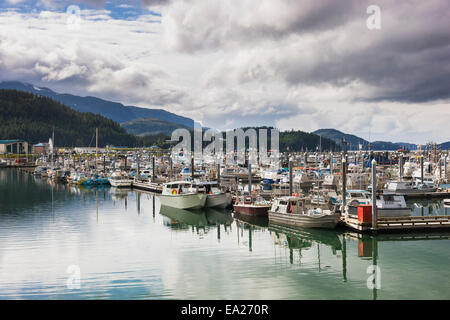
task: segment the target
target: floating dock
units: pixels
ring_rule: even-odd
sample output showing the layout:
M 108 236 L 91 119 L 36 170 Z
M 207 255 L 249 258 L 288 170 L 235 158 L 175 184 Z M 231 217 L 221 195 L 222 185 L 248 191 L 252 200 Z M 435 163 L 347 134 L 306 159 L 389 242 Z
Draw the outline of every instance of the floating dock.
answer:
M 450 216 L 419 216 L 397 217 L 381 217 L 377 219 L 377 227 L 374 229 L 371 222 L 361 222 L 356 215 L 347 215 L 342 217 L 341 218 L 341 223 L 345 226 L 359 232 L 378 232 L 380 233 L 393 231 L 398 232 L 416 230 L 437 230 L 435 229 L 444 230 L 442 229 L 450 230 Z

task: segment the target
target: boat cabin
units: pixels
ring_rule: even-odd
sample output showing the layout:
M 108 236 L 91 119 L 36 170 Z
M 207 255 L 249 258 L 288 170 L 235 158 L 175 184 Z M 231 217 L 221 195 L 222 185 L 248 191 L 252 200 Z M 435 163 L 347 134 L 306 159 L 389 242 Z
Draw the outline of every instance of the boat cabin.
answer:
M 181 194 L 198 193 L 199 191 L 197 187 L 193 186 L 191 182 L 185 181 L 174 181 L 176 182 L 171 182 L 163 184 L 163 189 L 162 194 L 165 195 L 177 195 Z
M 303 214 L 306 209 L 306 205 L 310 204 L 310 200 L 306 198 L 292 197 L 281 197 L 275 199 L 270 210 L 270 211 L 275 213 L 298 214 Z
M 377 207 L 381 209 L 405 208 L 407 208 L 406 202 L 404 196 L 400 195 L 390 194 L 380 194 L 377 198 Z
M 243 195 L 245 196 L 240 196 L 236 198 L 235 203 L 235 205 L 256 205 L 254 206 L 260 205 L 264 205 L 264 206 L 268 205 L 268 202 L 262 197 L 258 195 L 257 196 L 251 195 Z
M 217 194 L 222 193 L 222 192 L 219 185 L 217 181 L 194 181 L 192 184 L 193 187 L 197 188 L 198 192 L 200 193 L 213 194 Z
M 395 192 L 414 189 L 415 185 L 411 182 L 405 181 L 390 181 L 392 182 L 387 182 L 385 186 L 385 190 Z
M 371 193 L 365 190 L 349 190 L 346 192 L 346 196 L 349 201 L 356 200 L 358 200 L 359 204 L 366 204 L 370 203 L 371 199 Z

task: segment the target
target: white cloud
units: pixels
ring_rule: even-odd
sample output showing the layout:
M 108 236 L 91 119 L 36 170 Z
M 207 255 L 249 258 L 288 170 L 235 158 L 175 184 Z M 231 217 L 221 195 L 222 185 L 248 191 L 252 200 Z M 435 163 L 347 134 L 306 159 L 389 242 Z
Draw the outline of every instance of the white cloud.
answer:
M 100 8 L 82 11 L 80 31 L 67 30 L 67 16 L 64 12 L 44 11 L 38 13 L 0 12 L 0 80 L 16 79 L 48 86 L 60 91 L 84 95 L 88 94 L 146 107 L 158 107 L 200 120 L 204 125 L 222 129 L 247 125 L 274 125 L 308 131 L 326 127 L 332 127 L 368 137 L 369 127 L 373 139 L 425 142 L 428 138 L 439 141 L 450 140 L 450 129 L 442 123 L 448 115 L 449 76 L 447 23 L 450 13 L 442 0 L 408 3 L 379 2 L 382 9 L 382 29 L 374 33 L 365 27 L 365 4 L 359 1 L 339 2 L 324 0 L 304 3 L 292 0 L 269 1 L 234 0 L 214 1 L 150 1 L 143 3 L 162 13 L 162 18 L 145 12 L 134 21 L 114 19 L 111 12 Z

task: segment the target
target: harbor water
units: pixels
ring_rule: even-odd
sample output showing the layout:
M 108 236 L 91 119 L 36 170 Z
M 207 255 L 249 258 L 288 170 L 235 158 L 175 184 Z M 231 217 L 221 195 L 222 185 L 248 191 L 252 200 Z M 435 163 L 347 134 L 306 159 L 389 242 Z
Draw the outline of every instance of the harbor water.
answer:
M 98 188 L 82 188 L 65 184 L 57 184 L 14 169 L 0 169 L 0 299 L 450 299 L 450 233 L 443 232 L 365 236 L 343 230 L 324 231 L 314 230 L 292 230 L 269 224 L 267 220 L 233 216 L 231 212 L 215 210 L 187 211 L 161 208 L 157 197 L 152 194 L 128 189 L 120 190 L 108 187 Z M 444 208 L 441 200 L 420 202 L 408 201 L 414 215 L 449 215 L 450 208 Z

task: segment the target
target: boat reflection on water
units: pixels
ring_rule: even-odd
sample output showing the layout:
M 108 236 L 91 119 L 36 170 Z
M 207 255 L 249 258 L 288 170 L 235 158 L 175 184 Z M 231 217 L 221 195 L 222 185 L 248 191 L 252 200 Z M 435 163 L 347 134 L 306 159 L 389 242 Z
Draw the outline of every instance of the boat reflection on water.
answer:
M 412 208 L 412 216 L 423 216 L 450 215 L 450 207 L 444 204 L 444 200 L 440 199 L 431 199 L 429 200 L 424 200 L 418 201 L 410 200 L 406 202 L 408 207 Z
M 234 218 L 235 218 L 237 222 L 242 222 L 243 225 L 251 226 L 256 227 L 263 228 L 267 228 L 268 226 L 268 221 L 269 221 L 267 216 L 257 216 L 245 215 L 234 212 Z
M 128 198 L 129 193 L 131 190 L 131 188 L 110 188 L 110 192 L 112 200 L 115 201 L 124 200 L 122 199 Z
M 164 216 L 163 223 L 172 229 L 182 230 L 185 229 L 189 229 L 189 227 L 203 228 L 208 225 L 208 221 L 206 217 L 205 211 L 200 209 L 194 209 L 188 210 L 165 206 L 162 204 L 159 213 Z
M 314 243 L 324 244 L 325 245 L 331 247 L 333 254 L 336 255 L 336 252 L 342 250 L 342 245 L 337 232 L 330 230 L 323 230 L 299 228 L 293 228 L 285 226 L 281 226 L 277 224 L 269 223 L 269 230 L 276 245 L 283 245 L 291 249 L 311 248 Z
M 221 225 L 225 225 L 225 227 L 230 226 L 234 220 L 231 213 L 231 210 L 227 209 L 217 208 L 205 208 L 204 212 L 205 211 L 209 226 L 210 225 L 215 225 L 219 226 Z
M 211 227 L 216 227 L 218 230 L 218 239 L 220 239 L 220 226 L 223 225 L 227 233 L 227 228 L 231 228 L 233 218 L 229 210 L 214 208 L 209 208 L 190 210 L 179 209 L 162 205 L 160 209 L 160 213 L 163 217 L 163 223 L 172 229 L 177 230 L 187 230 L 190 228 L 197 231 L 201 230 L 206 233 Z
M 235 212 L 233 216 L 236 222 L 236 225 L 238 229 L 237 234 L 237 238 L 238 244 L 241 242 L 246 245 L 248 242 L 248 248 L 251 253 L 253 249 L 253 232 L 258 231 L 265 232 L 267 228 L 268 224 L 268 216 L 253 216 L 241 214 Z M 244 230 L 248 230 L 248 241 L 241 241 L 244 237 Z

